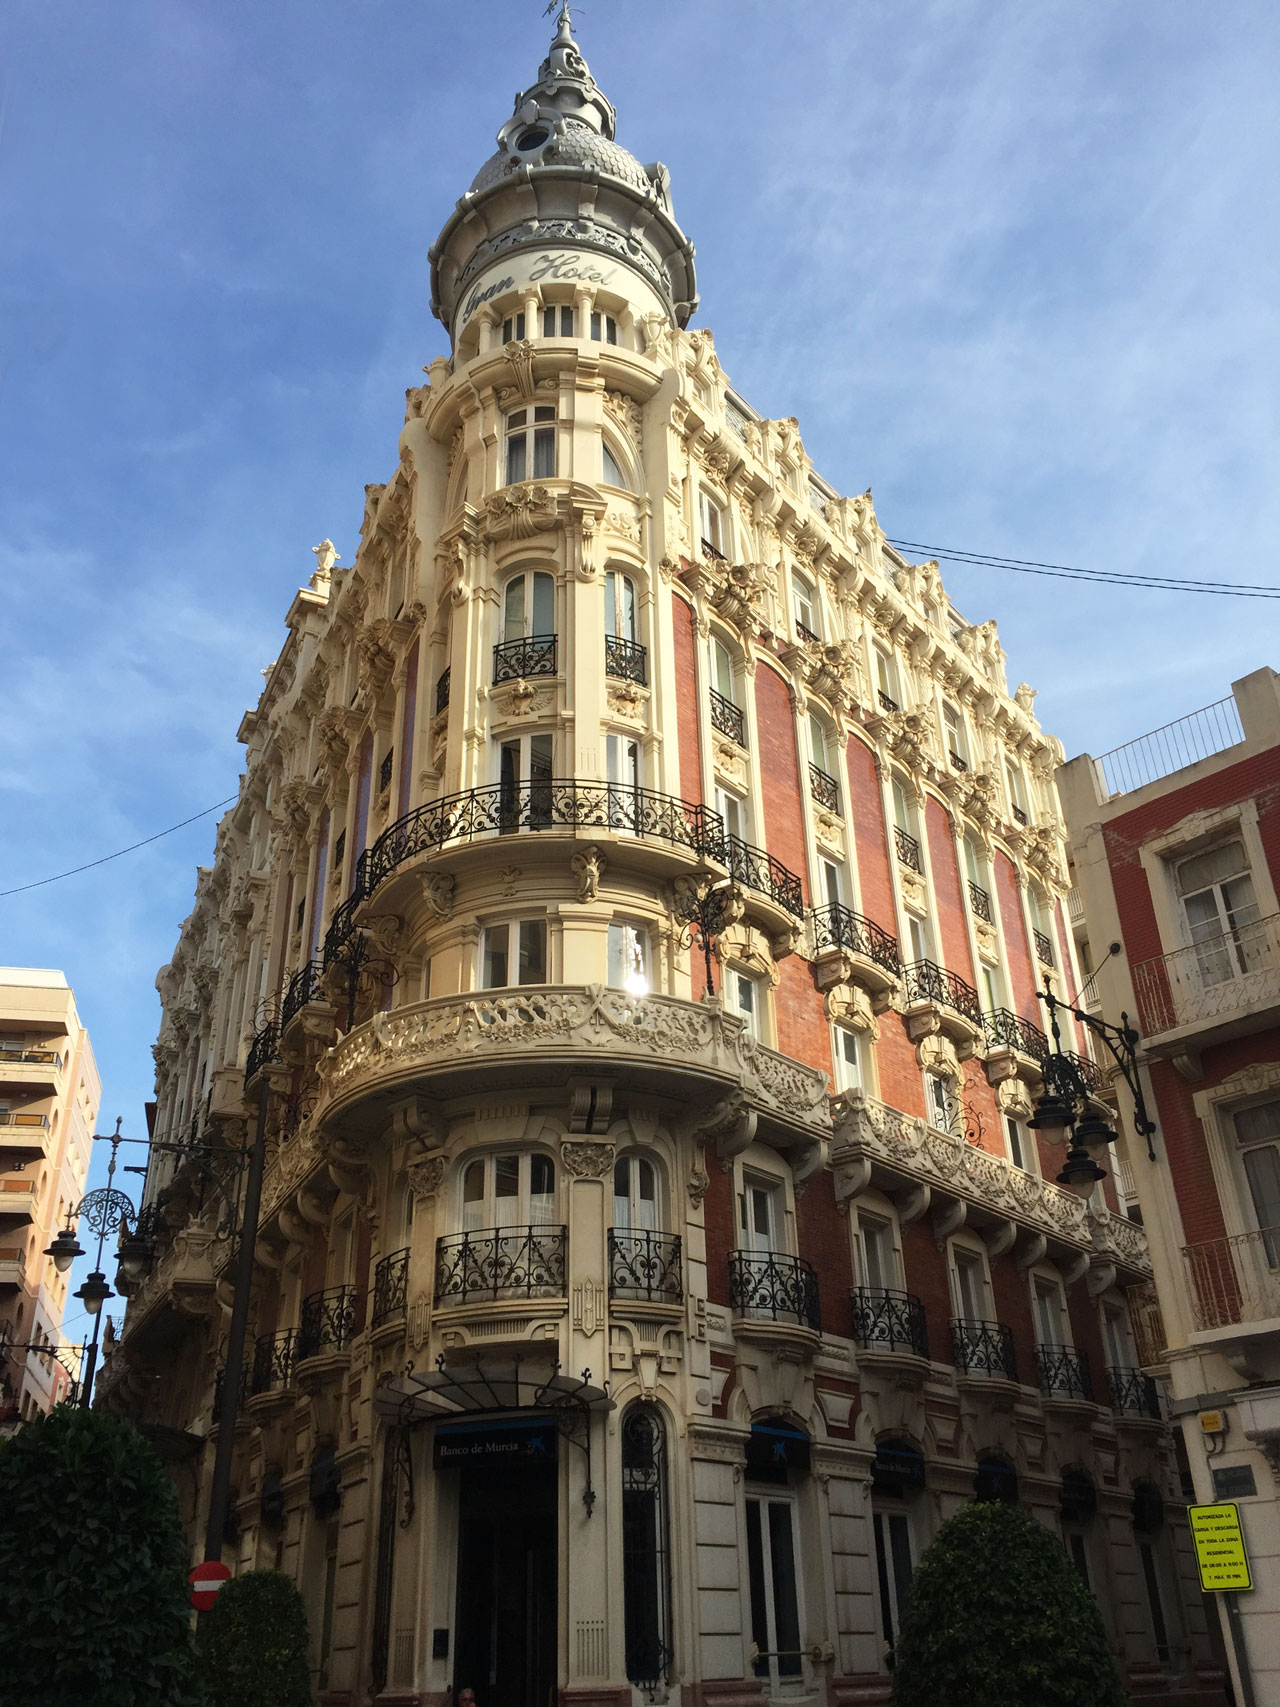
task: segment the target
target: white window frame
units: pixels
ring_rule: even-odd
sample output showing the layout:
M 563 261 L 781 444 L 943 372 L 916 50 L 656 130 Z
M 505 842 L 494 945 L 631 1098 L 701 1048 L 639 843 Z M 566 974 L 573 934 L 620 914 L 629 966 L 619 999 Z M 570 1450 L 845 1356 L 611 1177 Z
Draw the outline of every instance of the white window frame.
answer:
M 904 1291 L 904 1274 L 899 1225 L 891 1207 L 874 1204 L 868 1205 L 860 1200 L 857 1206 L 854 1236 L 854 1262 L 855 1284 L 869 1290 Z M 868 1250 L 878 1247 L 875 1261 L 869 1260 Z M 889 1278 L 872 1279 L 873 1272 L 879 1272 Z
M 988 1253 L 985 1248 L 969 1241 L 952 1238 L 948 1243 L 947 1265 L 949 1286 L 954 1318 L 958 1320 L 991 1322 L 995 1319 Z M 962 1267 L 977 1272 L 982 1307 L 978 1316 L 971 1316 L 963 1296 L 960 1275 Z
M 532 404 L 508 413 L 504 419 L 503 458 L 504 487 L 530 481 L 556 478 L 558 469 L 558 444 L 557 411 L 555 405 Z M 523 447 L 517 452 L 514 447 L 518 444 Z
M 944 698 L 942 702 L 942 725 L 948 748 L 948 758 L 953 754 L 967 767 L 971 764 L 966 721 L 963 709 L 952 701 Z
M 508 576 L 503 580 L 498 615 L 499 638 L 502 643 L 535 638 L 549 638 L 556 634 L 556 599 L 555 576 L 549 570 L 527 569 Z M 510 590 L 518 584 L 522 584 L 521 601 L 521 633 L 507 632 L 511 625 Z M 550 601 L 550 628 L 539 628 L 535 626 L 539 619 L 541 606 L 544 617 L 548 596 Z
M 1002 1116 L 1006 1149 L 1010 1160 L 1014 1166 L 1033 1177 L 1041 1177 L 1035 1132 L 1015 1115 L 1006 1112 Z M 1024 1160 L 1018 1160 L 1019 1149 Z M 1014 1137 L 1015 1130 L 1017 1135 L 1017 1149 Z
M 723 556 L 727 558 L 727 514 L 716 498 L 704 488 L 698 488 L 698 517 L 699 543 L 709 545 Z
M 573 305 L 564 303 L 544 303 L 542 310 L 542 336 L 549 338 L 572 338 L 576 336 L 576 317 Z
M 775 1653 L 762 1661 L 765 1670 L 755 1673 L 764 1681 L 767 1677 L 769 1698 L 774 1699 L 808 1693 L 808 1658 L 803 1652 L 803 1637 L 806 1626 L 804 1596 L 804 1555 L 801 1547 L 799 1506 L 795 1490 L 778 1485 L 754 1484 L 744 1482 L 745 1492 L 743 1516 L 744 1526 L 749 1522 L 746 1507 L 758 1506 L 761 1535 L 761 1557 L 764 1573 L 764 1594 L 770 1651 L 777 1648 L 777 1604 L 773 1580 L 773 1555 L 769 1509 L 776 1506 L 788 1510 L 797 1625 L 801 1647 L 796 1672 L 782 1673 Z
M 545 915 L 526 915 L 485 924 L 481 929 L 477 951 L 477 990 L 504 990 L 542 987 L 551 982 L 550 947 L 548 921 Z M 543 976 L 539 978 L 520 979 L 520 957 L 526 934 L 536 926 L 541 938 Z M 495 947 L 502 932 L 507 932 L 506 967 L 509 982 L 490 984 L 487 980 L 490 939 L 492 933 Z M 509 974 L 516 971 L 517 978 L 511 982 Z
M 818 638 L 822 638 L 821 615 L 817 587 L 798 571 L 793 571 L 791 577 L 793 615 L 796 622 Z
M 868 1096 L 872 1095 L 872 1069 L 873 1051 L 865 1032 L 855 1027 L 836 1021 L 832 1027 L 832 1046 L 833 1074 L 837 1094 L 861 1089 Z M 850 1060 L 849 1044 L 853 1047 L 854 1060 Z
M 481 1232 L 491 1228 L 556 1225 L 559 1177 L 554 1158 L 540 1151 L 525 1150 L 504 1152 L 471 1153 L 461 1160 L 457 1177 L 457 1230 L 461 1232 Z M 481 1209 L 469 1217 L 465 1193 L 470 1169 L 477 1163 L 484 1169 L 484 1195 L 471 1201 L 481 1204 Z M 513 1161 L 517 1164 L 518 1186 L 515 1194 L 499 1197 L 496 1191 L 498 1164 Z M 534 1193 L 535 1163 L 540 1164 L 536 1170 L 539 1176 L 550 1169 L 551 1191 Z M 503 1219 L 498 1208 L 499 1203 L 514 1203 L 516 1212 L 509 1219 Z
M 766 1034 L 767 1018 L 766 993 L 769 987 L 766 979 L 730 961 L 722 965 L 722 988 L 726 1009 L 744 1019 L 744 1032 L 758 1043 L 767 1043 L 768 1039 Z M 745 995 L 749 988 L 750 996 Z
M 633 490 L 625 468 L 617 453 L 607 441 L 602 438 L 601 447 L 602 484 L 629 492 Z M 609 464 L 613 465 L 611 473 Z
M 1064 1285 L 1060 1274 L 1043 1267 L 1035 1267 L 1028 1274 L 1027 1281 L 1034 1336 L 1037 1347 L 1074 1348 L 1071 1322 Z M 1054 1327 L 1054 1338 L 1046 1338 L 1043 1331 L 1046 1325 Z M 1046 1323 L 1045 1316 L 1050 1308 L 1053 1312 L 1053 1322 Z M 1046 1302 L 1052 1295 L 1052 1305 Z
M 615 1229 L 628 1232 L 663 1231 L 666 1225 L 662 1171 L 652 1155 L 632 1149 L 622 1151 L 616 1156 L 612 1178 L 611 1224 Z M 649 1172 L 653 1190 L 651 1219 L 645 1220 L 643 1189 L 645 1169 Z M 625 1170 L 627 1178 L 627 1192 L 621 1195 L 617 1189 L 619 1170 Z M 618 1204 L 626 1198 L 626 1219 L 619 1218 Z
M 607 635 L 636 643 L 639 638 L 639 612 L 637 588 L 634 577 L 616 569 L 609 569 L 605 575 L 605 631 Z

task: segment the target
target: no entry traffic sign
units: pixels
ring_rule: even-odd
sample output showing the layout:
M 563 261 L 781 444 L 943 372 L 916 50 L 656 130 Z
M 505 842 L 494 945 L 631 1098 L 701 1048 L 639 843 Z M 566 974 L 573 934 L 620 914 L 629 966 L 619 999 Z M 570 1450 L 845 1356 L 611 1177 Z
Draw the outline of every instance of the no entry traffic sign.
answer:
M 214 1605 L 219 1591 L 232 1574 L 229 1566 L 218 1561 L 207 1561 L 196 1566 L 188 1575 L 190 1603 L 199 1611 L 209 1611 Z

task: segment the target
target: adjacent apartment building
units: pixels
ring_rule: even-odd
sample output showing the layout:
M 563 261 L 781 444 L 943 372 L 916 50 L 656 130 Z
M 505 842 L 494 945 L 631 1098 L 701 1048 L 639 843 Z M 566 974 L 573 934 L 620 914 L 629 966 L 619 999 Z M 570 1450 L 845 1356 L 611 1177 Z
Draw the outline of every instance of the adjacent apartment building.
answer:
M 1096 969 L 1092 998 L 1112 1021 L 1127 1011 L 1136 1026 L 1157 1134 L 1151 1148 L 1127 1142 L 1126 1160 L 1148 1237 L 1165 1332 L 1157 1363 L 1185 1441 L 1198 1501 L 1238 1500 L 1254 1569 L 1254 1591 L 1240 1596 L 1241 1623 L 1258 1707 L 1280 1703 L 1280 1522 L 1273 1476 L 1280 1473 L 1280 886 L 1280 675 L 1265 667 L 1233 684 L 1232 696 L 1095 760 L 1082 755 L 1058 773 L 1076 883 L 1074 914 L 1082 964 Z
M 1119 1664 L 1145 1701 L 1212 1707 L 1223 1684 L 1187 1546 L 1171 1439 L 1142 1348 L 1152 1276 L 1145 1235 L 1108 1182 L 1087 1201 L 1054 1182 L 1063 1161 L 1028 1126 L 1046 1052 L 1036 988 L 1076 989 L 1064 835 L 1053 780 L 1063 749 L 1037 725 L 1029 686 L 1009 692 L 996 628 L 955 611 L 936 571 L 890 549 L 868 494 L 843 497 L 812 467 L 795 420 L 762 418 L 730 385 L 696 309 L 693 248 L 674 218 L 668 173 L 624 149 L 563 12 L 550 51 L 432 249 L 433 306 L 452 344 L 409 397 L 392 477 L 368 488 L 357 560 L 343 569 L 326 541 L 257 705 L 242 721 L 247 769 L 160 987 L 156 1136 L 187 1151 L 155 1158 L 146 1184 L 152 1271 L 137 1283 L 99 1392 L 195 1462 L 195 1534 L 205 1522 L 229 1260 L 224 1198 L 204 1163 L 244 1144 L 265 1101 L 269 1149 L 234 1469 L 230 1561 L 289 1571 L 307 1596 L 320 1701 L 441 1704 L 471 1687 L 481 1707 L 887 1701 L 898 1616 L 918 1558 L 942 1519 L 975 1496 L 1021 1501 L 1057 1534 L 1098 1596 Z M 1066 1040 L 1101 1097 L 1106 1088 L 1074 1031 Z
M 83 1196 L 101 1088 L 88 1035 L 80 1022 L 73 994 L 60 970 L 0 968 L 0 1341 L 17 1346 L 59 1345 L 70 1275 L 59 1274 L 44 1252 L 68 1211 Z M 64 1395 L 71 1380 L 67 1369 L 54 1358 L 0 1345 L 0 1409 L 19 1422 L 48 1409 Z

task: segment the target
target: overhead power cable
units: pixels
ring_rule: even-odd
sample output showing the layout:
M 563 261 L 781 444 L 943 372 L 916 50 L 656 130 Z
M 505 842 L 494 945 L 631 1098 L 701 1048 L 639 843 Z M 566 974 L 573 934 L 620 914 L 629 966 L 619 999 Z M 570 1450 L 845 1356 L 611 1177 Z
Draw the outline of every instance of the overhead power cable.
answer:
M 162 838 L 234 802 L 239 796 L 232 796 L 170 827 L 125 848 L 59 874 L 9 889 L 0 892 L 0 898 L 23 892 L 59 881 L 109 862 Z
M 890 538 L 888 542 L 897 549 L 923 554 L 928 558 L 979 567 L 1005 569 L 1014 572 L 1116 585 L 1126 585 L 1155 590 L 1273 599 L 1280 598 L 1280 586 L 1272 586 L 1146 575 L 1117 571 L 1093 570 L 1032 560 L 1023 560 L 954 548 L 940 547 Z

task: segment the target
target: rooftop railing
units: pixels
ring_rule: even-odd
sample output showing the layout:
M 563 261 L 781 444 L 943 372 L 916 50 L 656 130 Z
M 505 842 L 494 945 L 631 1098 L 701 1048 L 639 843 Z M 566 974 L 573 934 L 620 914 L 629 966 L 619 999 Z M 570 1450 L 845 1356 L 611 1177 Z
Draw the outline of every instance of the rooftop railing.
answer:
M 1229 696 L 1107 752 L 1098 759 L 1108 791 L 1112 795 L 1129 792 L 1234 746 L 1245 739 L 1235 696 Z

